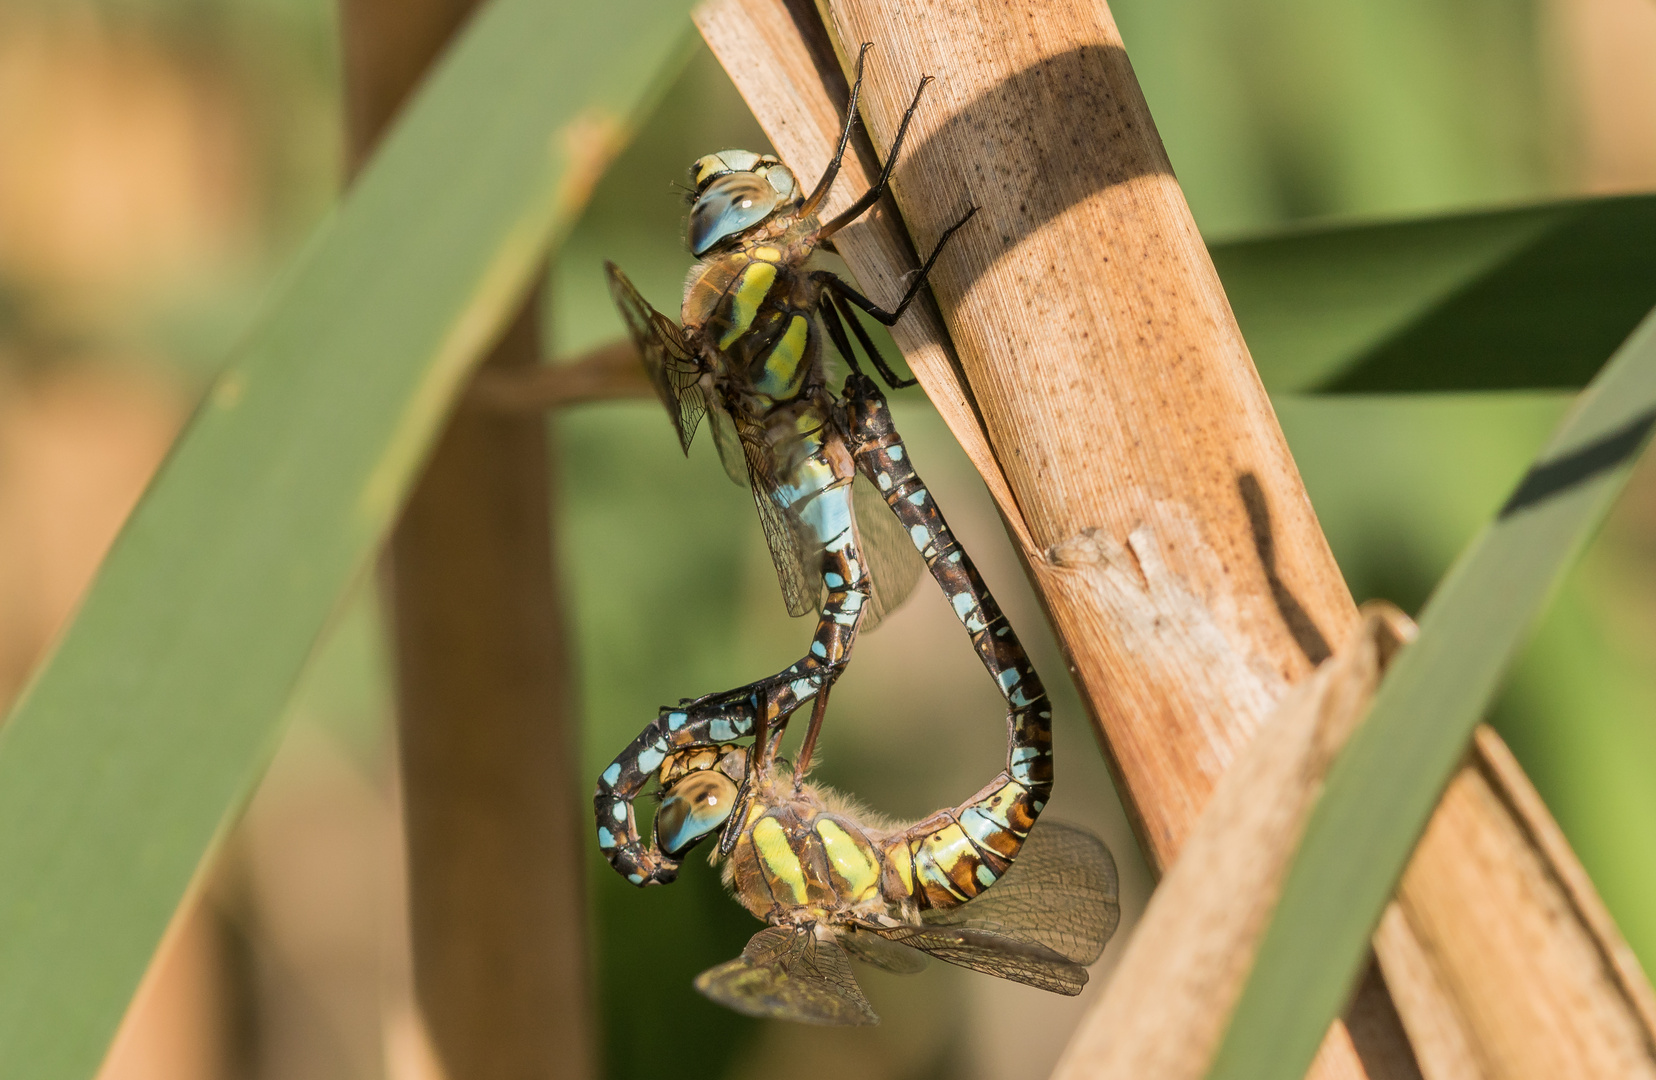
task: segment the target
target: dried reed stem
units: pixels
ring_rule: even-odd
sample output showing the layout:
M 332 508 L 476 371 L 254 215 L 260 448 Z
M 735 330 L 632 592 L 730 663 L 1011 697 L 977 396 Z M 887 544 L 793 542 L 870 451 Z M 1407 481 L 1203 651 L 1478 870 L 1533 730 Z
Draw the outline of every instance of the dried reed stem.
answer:
M 875 299 L 895 296 L 894 275 L 915 264 L 888 259 L 930 243 L 971 204 L 983 207 L 932 277 L 948 336 L 923 319 L 899 327 L 898 345 L 995 495 L 1063 644 L 1152 862 L 1165 868 L 1183 846 L 1220 777 L 1284 694 L 1352 632 L 1357 613 L 1322 535 L 1214 271 L 1173 176 L 1108 9 L 1096 0 L 1028 8 L 957 0 L 826 0 L 822 21 L 796 0 L 710 0 L 696 20 L 777 148 L 808 184 L 819 173 L 837 130 L 845 61 L 862 41 L 875 41 L 862 109 L 874 147 L 884 152 L 921 74 L 936 75 L 895 175 L 895 201 L 839 243 L 846 260 Z M 1642 977 L 1604 959 L 1626 951 L 1607 924 L 1573 916 L 1546 933 L 1550 897 L 1501 886 L 1506 867 L 1525 865 L 1571 881 L 1564 847 L 1542 848 L 1514 810 L 1513 775 L 1487 767 L 1494 734 L 1486 733 L 1467 772 L 1494 793 L 1430 828 L 1378 939 L 1383 969 L 1417 1052 L 1414 1061 L 1378 975 L 1370 971 L 1345 1025 L 1335 1025 L 1312 1072 L 1322 1077 L 1590 1075 L 1589 1071 L 1527 1072 L 1524 1061 L 1588 1061 L 1572 1049 L 1609 1040 L 1623 1061 L 1649 1043 Z M 1546 942 L 1495 962 L 1478 950 L 1453 947 L 1448 918 L 1426 919 L 1428 910 L 1485 928 L 1484 941 Z M 1436 1054 L 1446 1024 L 1480 1071 L 1458 1071 L 1453 1056 Z M 844 200 L 873 174 L 867 151 L 846 170 Z M 1439 851 L 1480 849 L 1475 864 L 1446 874 Z M 1559 978 L 1590 1004 L 1561 1004 Z
M 1053 1080 L 1201 1080 L 1241 992 L 1326 770 L 1365 714 L 1388 660 L 1414 632 L 1409 619 L 1390 605 L 1376 604 L 1338 653 L 1290 691 L 1215 789 L 1209 808 L 1156 891 L 1100 1001 L 1075 1034 Z
M 630 340 L 610 342 L 570 360 L 548 364 L 496 366 L 479 371 L 468 391 L 468 401 L 486 409 L 508 413 L 537 413 L 558 407 L 594 401 L 655 397 L 655 391 L 644 372 L 638 351 Z

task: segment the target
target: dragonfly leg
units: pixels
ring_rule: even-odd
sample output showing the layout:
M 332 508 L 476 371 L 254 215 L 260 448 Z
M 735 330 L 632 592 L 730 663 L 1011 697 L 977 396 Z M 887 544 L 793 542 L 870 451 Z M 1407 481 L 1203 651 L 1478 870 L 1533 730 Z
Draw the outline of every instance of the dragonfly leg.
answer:
M 978 212 L 979 207 L 974 206 L 944 232 L 896 307 L 887 312 L 836 275 L 828 271 L 816 271 L 811 275 L 814 279 L 839 296 L 862 309 L 887 327 L 895 325 L 926 283 L 930 273 L 951 237 Z
M 845 329 L 848 322 L 859 343 L 885 382 L 893 389 L 901 389 L 917 384 L 917 379 L 902 379 L 892 370 L 846 303 L 832 291 L 825 290 L 819 303 L 818 310 L 829 337 L 854 373 L 859 375 L 863 374 Z
M 896 374 L 871 340 L 866 330 L 849 309 L 848 303 L 842 298 L 830 293 L 829 302 L 841 308 L 841 313 L 847 322 L 881 377 L 891 389 L 902 389 L 918 384 L 918 378 L 903 379 Z
M 842 312 L 838 308 L 832 293 L 825 290 L 818 305 L 818 311 L 830 339 L 854 374 L 861 375 L 862 371 L 845 329 Z
M 1011 865 L 1050 794 L 1052 780 L 1051 707 L 1043 687 L 1015 633 L 964 550 L 959 545 L 911 463 L 882 394 L 870 379 L 854 374 L 847 379 L 845 392 L 847 427 L 857 468 L 875 483 L 917 547 L 971 638 L 976 652 L 1008 702 L 1008 767 L 970 800 L 916 824 L 895 839 L 891 855 L 912 860 L 913 895 L 922 908 L 952 907 L 969 900 L 994 883 Z
M 817 235 L 819 239 L 826 239 L 862 215 L 874 206 L 887 190 L 891 174 L 898 158 L 910 124 L 926 86 L 933 81 L 933 76 L 925 75 L 921 80 L 910 103 L 903 116 L 886 162 L 878 179 L 861 197 L 820 229 Z M 849 119 L 840 144 L 840 153 L 843 154 L 850 127 Z M 859 85 L 861 80 L 861 54 L 859 54 Z M 839 160 L 837 156 L 833 167 L 837 170 Z M 852 112 L 855 108 L 855 94 L 853 94 Z M 870 47 L 864 44 L 863 53 Z
M 797 756 L 793 769 L 794 789 L 796 793 L 800 790 L 811 763 L 832 686 L 827 683 L 815 697 L 807 731 Z
M 827 195 L 840 170 L 851 135 L 858 118 L 858 105 L 866 55 L 872 47 L 873 42 L 863 42 L 860 48 L 857 63 L 857 75 L 851 89 L 844 123 L 835 153 L 816 186 L 801 207 L 801 216 L 807 216 L 815 212 Z

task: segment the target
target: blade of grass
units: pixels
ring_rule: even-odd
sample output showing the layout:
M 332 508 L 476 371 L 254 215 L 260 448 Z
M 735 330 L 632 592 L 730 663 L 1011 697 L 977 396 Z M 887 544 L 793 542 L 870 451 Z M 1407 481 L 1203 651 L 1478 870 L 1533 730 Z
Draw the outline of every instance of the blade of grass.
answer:
M 82 1080 L 94 1071 L 157 942 L 214 840 L 257 778 L 292 686 L 338 598 L 378 546 L 466 372 L 522 298 L 548 244 L 563 234 L 685 33 L 683 0 L 624 0 L 599 6 L 496 0 L 472 21 L 231 361 L 116 544 L 74 625 L 0 734 L 0 1073 L 40 1080 Z
M 1656 420 L 1656 316 L 1655 312 L 1644 320 L 1579 401 L 1498 515 L 1451 570 L 1421 614 L 1419 639 L 1400 655 L 1382 685 L 1368 718 L 1330 770 L 1326 789 L 1313 811 L 1249 979 L 1209 1073 L 1210 1080 L 1262 1080 L 1303 1075 L 1329 1022 L 1344 1006 L 1369 948 L 1369 938 L 1434 807 L 1523 637 L 1560 577 L 1606 513 Z
M 1271 392 L 1353 393 L 1572 388 L 1583 387 L 1656 300 L 1656 197 L 1629 196 L 1376 223 L 1299 228 L 1280 234 L 1213 245 L 1213 258 L 1264 383 Z

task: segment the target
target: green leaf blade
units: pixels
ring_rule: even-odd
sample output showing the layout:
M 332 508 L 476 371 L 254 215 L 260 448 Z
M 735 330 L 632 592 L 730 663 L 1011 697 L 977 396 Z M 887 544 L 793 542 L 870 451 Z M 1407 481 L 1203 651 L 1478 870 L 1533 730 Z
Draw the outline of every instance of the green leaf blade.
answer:
M 287 697 L 341 594 L 366 568 L 471 362 L 525 295 L 548 245 L 570 228 L 588 185 L 671 63 L 682 56 L 689 5 L 681 0 L 624 0 L 595 9 L 530 0 L 498 0 L 478 13 L 238 351 L 123 531 L 71 630 L 0 732 L 0 1073 L 50 1080 L 81 1080 L 92 1075 L 175 908 L 272 750 Z
M 1331 1021 L 1344 1009 L 1382 911 L 1465 747 L 1535 617 L 1606 513 L 1656 420 L 1656 319 L 1648 315 L 1569 414 L 1513 499 L 1456 564 L 1422 612 L 1419 638 L 1395 660 L 1365 720 L 1329 771 L 1222 1045 L 1207 1074 L 1210 1080 L 1257 1080 L 1304 1075 Z
M 1580 388 L 1656 302 L 1656 197 L 1621 196 L 1383 222 L 1300 227 L 1280 234 L 1213 245 L 1213 257 L 1264 382 L 1270 392 L 1387 393 Z

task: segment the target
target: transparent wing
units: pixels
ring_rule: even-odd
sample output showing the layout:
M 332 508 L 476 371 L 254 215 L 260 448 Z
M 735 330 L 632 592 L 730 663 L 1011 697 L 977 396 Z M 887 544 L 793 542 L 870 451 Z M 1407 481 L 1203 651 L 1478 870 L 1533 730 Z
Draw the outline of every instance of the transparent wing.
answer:
M 834 940 L 818 938 L 814 927 L 771 926 L 755 935 L 736 959 L 703 972 L 695 981 L 696 989 L 711 1000 L 747 1015 L 777 1018 L 822 1025 L 869 1025 L 879 1020 L 858 987 L 846 953 Z
M 774 445 L 762 428 L 737 420 L 738 428 L 754 499 L 789 615 L 801 616 L 817 610 L 822 590 L 819 571 L 821 551 L 802 521 L 780 505 L 774 495 L 782 486 L 778 471 L 779 458 L 786 458 L 786 448 Z
M 1088 831 L 1042 818 L 1035 824 L 1012 866 L 1003 877 L 981 895 L 958 908 L 925 913 L 925 921 L 932 926 L 969 927 L 1003 937 L 1041 945 L 1080 965 L 1094 963 L 1117 926 L 1120 913 L 1116 867 L 1104 843 Z
M 983 894 L 958 908 L 925 913 L 923 926 L 867 927 L 887 940 L 918 949 L 947 962 L 1063 994 L 1074 995 L 1087 983 L 1086 965 L 1097 959 L 1120 919 L 1115 864 L 1103 842 L 1086 831 L 1043 819 L 1035 825 L 1009 872 Z
M 733 482 L 745 488 L 750 484 L 746 456 L 736 423 L 720 401 L 715 393 L 707 402 L 709 418 L 716 450 L 726 473 Z
M 924 970 L 929 963 L 927 955 L 914 949 L 888 940 L 869 930 L 852 925 L 840 932 L 838 940 L 852 958 L 893 973 L 902 974 L 914 974 Z
M 646 301 L 618 267 L 606 261 L 606 269 L 611 293 L 640 352 L 645 369 L 675 426 L 682 448 L 686 454 L 707 405 L 699 381 L 703 371 L 703 365 L 686 343 L 680 328 Z
M 1078 994 L 1088 981 L 1086 967 L 1069 960 L 1044 946 L 969 927 L 905 927 L 873 929 L 888 941 L 920 950 L 946 962 L 1046 990 L 1071 996 Z
M 876 626 L 908 597 L 925 568 L 925 563 L 902 524 L 891 511 L 877 487 L 859 472 L 854 479 L 853 504 L 859 547 L 871 576 L 873 589 L 870 606 L 866 611 L 860 630 L 865 633 Z

